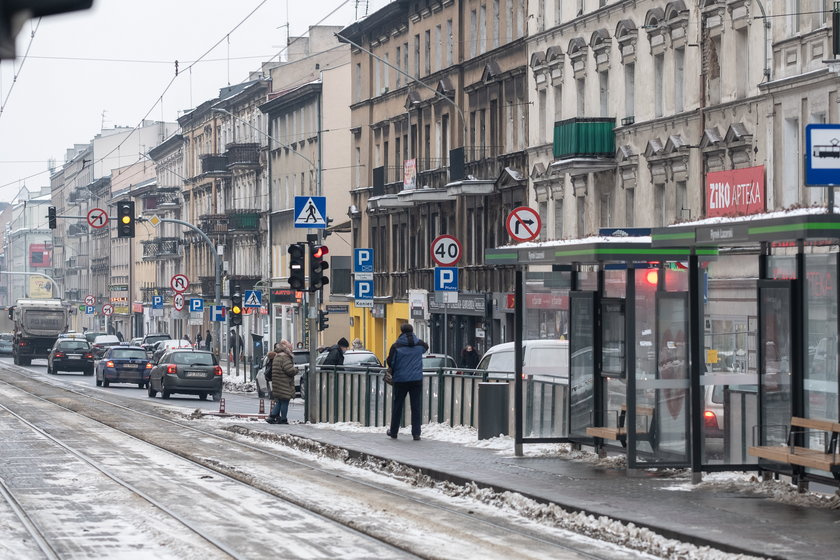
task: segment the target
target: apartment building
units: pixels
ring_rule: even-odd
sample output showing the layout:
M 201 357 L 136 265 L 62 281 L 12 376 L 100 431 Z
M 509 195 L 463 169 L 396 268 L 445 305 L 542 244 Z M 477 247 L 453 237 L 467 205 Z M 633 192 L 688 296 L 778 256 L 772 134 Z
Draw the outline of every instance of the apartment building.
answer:
M 54 267 L 51 235 L 47 225 L 46 212 L 50 202 L 50 188 L 46 187 L 32 191 L 24 187 L 17 193 L 12 203 L 4 208 L 3 213 L 4 227 L 2 249 L 2 270 L 4 274 L 0 275 L 0 296 L 3 296 L 3 305 L 13 305 L 16 300 L 22 298 L 41 298 L 60 297 L 51 281 L 41 275 L 52 277 L 54 273 Z

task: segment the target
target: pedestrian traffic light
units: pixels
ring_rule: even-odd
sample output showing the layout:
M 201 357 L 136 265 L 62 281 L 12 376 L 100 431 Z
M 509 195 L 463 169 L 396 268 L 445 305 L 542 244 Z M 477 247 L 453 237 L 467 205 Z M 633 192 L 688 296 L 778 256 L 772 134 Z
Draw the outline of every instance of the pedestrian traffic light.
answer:
M 302 291 L 305 289 L 305 243 L 294 243 L 289 245 L 288 252 L 290 257 L 289 264 L 289 284 L 292 289 Z
M 242 325 L 242 314 L 243 310 L 242 303 L 242 296 L 240 292 L 236 292 L 231 295 L 230 318 L 230 322 L 231 326 L 237 326 Z
M 117 227 L 118 237 L 123 238 L 131 238 L 135 237 L 135 205 L 134 201 L 126 200 L 117 202 Z
M 329 311 L 325 311 L 321 310 L 318 317 L 318 330 L 321 331 L 326 330 L 329 326 Z
M 48 209 L 48 225 L 49 229 L 57 229 L 57 220 L 56 207 L 51 205 Z
M 329 283 L 328 277 L 324 276 L 323 272 L 329 268 L 329 264 L 324 261 L 324 257 L 329 251 L 328 246 L 311 244 L 310 263 L 310 284 L 309 291 L 313 292 L 319 290 Z

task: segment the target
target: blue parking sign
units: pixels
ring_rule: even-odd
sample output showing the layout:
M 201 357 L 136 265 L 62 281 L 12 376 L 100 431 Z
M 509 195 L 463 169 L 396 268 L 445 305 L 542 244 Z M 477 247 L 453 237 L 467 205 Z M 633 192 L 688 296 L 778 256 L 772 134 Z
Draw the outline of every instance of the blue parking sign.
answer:
M 190 298 L 189 303 L 189 308 L 190 312 L 203 312 L 204 304 L 204 300 L 201 298 Z
M 89 305 L 85 307 L 85 313 L 89 315 L 94 314 L 95 312 L 95 306 Z
M 459 287 L 459 276 L 457 267 L 435 267 L 434 274 L 434 291 L 458 291 Z
M 152 309 L 163 309 L 163 296 L 158 295 L 154 295 L 153 297 L 152 295 Z

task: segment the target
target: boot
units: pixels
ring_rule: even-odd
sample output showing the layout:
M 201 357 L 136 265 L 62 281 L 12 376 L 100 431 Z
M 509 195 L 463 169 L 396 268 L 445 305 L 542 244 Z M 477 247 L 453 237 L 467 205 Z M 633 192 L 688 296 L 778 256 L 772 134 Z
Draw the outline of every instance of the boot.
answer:
M 270 424 L 274 424 L 278 423 L 277 418 L 276 416 L 269 416 L 266 418 L 266 422 Z

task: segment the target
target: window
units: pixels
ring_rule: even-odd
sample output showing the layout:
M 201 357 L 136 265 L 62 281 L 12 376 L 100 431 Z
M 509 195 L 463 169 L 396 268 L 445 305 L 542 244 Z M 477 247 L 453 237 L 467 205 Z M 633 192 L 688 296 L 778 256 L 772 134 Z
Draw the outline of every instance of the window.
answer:
M 443 45 L 442 44 L 442 30 L 441 25 L 437 25 L 435 29 L 435 71 L 441 70 Z
M 496 49 L 499 45 L 500 37 L 499 39 L 500 31 L 500 0 L 494 0 L 493 5 L 493 21 L 492 25 L 493 29 L 493 34 L 492 47 Z
M 424 34 L 424 74 L 428 76 L 431 72 L 431 30 L 426 30 Z
M 600 200 L 600 227 L 610 227 L 612 224 L 612 198 L 611 193 L 602 193 Z
M 677 222 L 686 221 L 691 220 L 690 209 L 688 208 L 687 193 L 687 186 L 686 181 L 676 181 L 675 198 L 675 207 L 676 213 L 675 213 Z
M 665 186 L 663 182 L 658 184 L 654 184 L 654 216 L 653 216 L 656 226 L 662 226 L 666 225 L 665 208 Z
M 548 215 L 548 201 L 542 201 L 538 203 L 538 208 L 539 216 L 544 217 Z M 538 239 L 541 241 L 545 241 L 548 237 L 547 228 L 541 228 Z
M 486 6 L 481 4 L 479 15 L 479 48 L 481 54 L 485 53 L 487 49 L 487 40 L 486 17 Z
M 748 35 L 748 27 L 736 30 L 736 47 L 735 56 L 737 63 L 735 75 L 736 75 L 736 98 L 745 98 L 748 94 L 750 71 L 750 53 Z
M 470 57 L 473 58 L 477 55 L 478 27 L 477 26 L 477 13 L 475 9 L 470 12 Z
M 684 109 L 684 88 L 685 74 L 684 70 L 685 58 L 685 49 L 674 49 L 674 77 L 675 81 L 674 86 L 674 109 L 675 113 L 681 113 Z
M 420 78 L 420 35 L 418 34 L 414 36 L 414 74 L 416 78 Z
M 663 74 L 664 70 L 664 55 L 659 54 L 654 57 L 654 109 L 655 117 L 661 117 L 663 114 L 663 98 L 664 78 Z
M 600 114 L 603 118 L 609 115 L 609 97 L 608 72 L 604 71 L 605 72 L 599 72 L 599 78 Z
M 555 18 L 554 22 L 555 26 L 560 24 L 563 20 L 563 6 L 564 0 L 555 0 Z
M 586 204 L 585 206 L 586 198 L 584 197 L 576 197 L 577 205 L 577 236 L 582 237 L 586 235 L 586 222 L 585 218 L 586 212 Z
M 563 202 L 562 198 L 558 198 L 554 200 L 554 239 L 563 239 Z
M 446 32 L 447 48 L 446 63 L 447 67 L 453 66 L 453 43 L 454 39 L 453 34 L 453 26 L 452 19 L 448 19 L 446 25 Z
M 505 15 L 506 29 L 504 38 L 504 42 L 508 42 L 512 40 L 513 26 L 513 20 L 515 19 L 515 15 L 514 11 L 510 9 L 510 1 L 516 2 L 518 0 L 506 0 L 505 3 L 506 8 L 504 11 Z
M 784 119 L 783 128 L 783 150 L 786 155 L 782 160 L 783 170 L 783 183 L 782 187 L 783 191 L 781 197 L 782 207 L 788 207 L 797 202 L 800 179 L 799 119 L 795 118 Z
M 635 115 L 635 64 L 626 64 L 624 68 L 625 80 L 625 116 L 630 117 Z
M 634 227 L 634 217 L 635 213 L 634 209 L 635 201 L 635 189 L 626 188 L 625 191 L 625 227 Z
M 577 117 L 585 117 L 585 79 L 580 79 L 576 80 L 577 94 Z
M 389 53 L 385 53 L 385 60 L 382 65 L 383 79 L 383 92 L 389 91 L 390 84 L 389 83 L 389 75 L 391 70 L 389 65 L 390 63 L 390 57 Z
M 562 99 L 562 85 L 557 85 L 553 87 L 554 101 L 554 109 L 553 114 L 555 122 L 562 120 L 562 110 L 563 106 Z
M 403 70 L 405 74 L 410 75 L 409 64 L 409 54 L 408 41 L 403 44 Z M 408 82 L 406 79 L 406 85 Z M 408 78 L 408 76 L 405 77 Z
M 546 125 L 547 118 L 546 114 L 547 94 L 546 90 L 540 90 L 538 93 L 538 116 L 539 122 L 538 135 L 539 143 L 547 142 L 548 141 L 546 133 L 547 126 Z
M 401 55 L 401 47 L 397 45 L 396 49 L 395 64 L 397 70 L 396 75 L 396 80 L 395 85 L 398 89 L 401 84 L 402 75 L 400 71 L 401 69 L 400 67 L 402 58 Z

